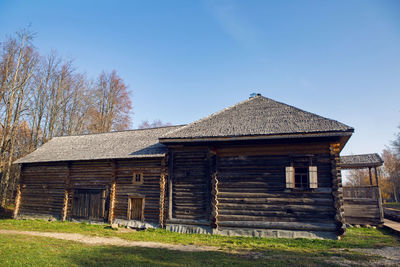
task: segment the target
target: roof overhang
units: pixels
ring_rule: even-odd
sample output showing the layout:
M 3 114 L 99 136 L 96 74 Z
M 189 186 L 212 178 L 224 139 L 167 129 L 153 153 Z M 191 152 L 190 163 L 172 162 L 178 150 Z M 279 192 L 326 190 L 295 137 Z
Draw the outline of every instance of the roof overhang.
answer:
M 110 158 L 112 157 L 96 158 L 89 158 L 91 159 L 85 158 L 79 159 L 75 158 L 63 159 L 43 160 L 39 161 L 31 160 L 24 160 L 24 158 L 19 159 L 13 162 L 12 164 L 24 164 L 39 163 L 60 162 L 66 162 L 87 161 L 99 161 L 104 160 L 102 161 L 113 160 L 126 160 L 145 159 L 164 158 L 166 154 L 165 153 L 163 154 L 157 154 L 139 155 L 127 157 L 118 157 Z
M 372 168 L 376 168 L 381 166 L 385 163 L 384 162 L 377 152 L 372 154 L 353 155 L 343 156 L 342 155 L 341 160 L 340 167 L 343 169 L 357 169 Z
M 202 142 L 229 141 L 233 141 L 262 140 L 285 139 L 309 138 L 316 137 L 338 137 L 341 139 L 341 143 L 345 144 L 351 136 L 354 130 L 343 132 L 325 132 L 309 133 L 287 134 L 260 135 L 242 136 L 232 136 L 210 137 L 204 137 L 182 138 L 159 138 L 160 143 L 165 143 L 163 144 L 172 143 L 183 143 Z

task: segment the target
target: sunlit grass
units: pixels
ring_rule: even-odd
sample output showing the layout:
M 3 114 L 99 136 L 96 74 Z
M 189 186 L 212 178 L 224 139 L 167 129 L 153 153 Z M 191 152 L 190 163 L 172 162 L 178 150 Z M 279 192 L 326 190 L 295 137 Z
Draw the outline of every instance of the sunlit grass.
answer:
M 151 229 L 140 231 L 114 230 L 105 225 L 95 225 L 83 223 L 65 222 L 58 221 L 50 222 L 42 220 L 17 220 L 8 219 L 4 220 L 0 220 L 0 229 L 6 229 L 30 231 L 76 233 L 93 236 L 110 237 L 117 237 L 128 240 L 137 241 L 148 241 L 175 244 L 207 246 L 212 246 L 226 250 L 249 250 L 262 251 L 266 249 L 279 249 L 295 251 L 305 251 L 316 250 L 320 251 L 338 248 L 373 248 L 387 246 L 400 246 L 399 240 L 388 231 L 383 229 L 363 228 L 353 228 L 347 229 L 346 235 L 340 240 L 297 239 L 275 238 L 235 237 L 199 234 L 183 234 L 172 232 L 162 229 Z
M 0 237 L 0 266 L 339 266 L 335 263 L 347 259 L 361 265 L 367 261 L 375 260 L 377 258 L 356 252 L 342 251 L 291 251 L 276 248 L 268 249 L 255 253 L 205 252 L 186 252 L 147 248 L 108 246 L 96 246 L 83 244 L 75 242 L 49 238 L 7 234 Z

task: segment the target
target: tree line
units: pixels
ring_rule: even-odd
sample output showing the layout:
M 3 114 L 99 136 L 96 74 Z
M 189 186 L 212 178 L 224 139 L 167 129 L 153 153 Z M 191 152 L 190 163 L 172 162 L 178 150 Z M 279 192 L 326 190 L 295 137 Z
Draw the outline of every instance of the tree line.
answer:
M 53 137 L 59 136 L 127 130 L 131 125 L 130 114 L 132 107 L 128 89 L 121 77 L 119 77 L 116 71 L 100 73 L 97 79 L 93 80 L 88 79 L 85 74 L 77 72 L 72 61 L 59 57 L 55 51 L 42 56 L 33 44 L 35 34 L 28 30 L 22 30 L 0 42 L 0 179 L 0 206 L 5 207 L 7 196 L 14 189 L 19 175 L 17 167 L 12 165 L 13 161 L 31 152 Z
M 379 184 L 381 191 L 383 200 L 389 201 L 400 202 L 400 132 L 399 132 L 389 146 L 388 146 L 382 151 L 381 156 L 384 161 L 383 167 L 378 168 L 378 172 Z M 346 184 L 352 186 L 369 185 L 369 171 L 364 169 L 359 170 L 355 169 L 350 171 L 348 179 Z

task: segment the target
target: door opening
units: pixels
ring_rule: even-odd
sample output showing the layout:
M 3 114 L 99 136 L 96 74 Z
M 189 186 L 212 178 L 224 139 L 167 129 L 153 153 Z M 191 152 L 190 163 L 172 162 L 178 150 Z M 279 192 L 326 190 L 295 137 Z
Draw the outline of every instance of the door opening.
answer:
M 131 197 L 129 198 L 128 207 L 128 219 L 131 220 L 138 220 L 143 221 L 144 219 L 144 198 L 142 197 Z
M 105 190 L 97 189 L 76 189 L 74 193 L 72 212 L 72 217 L 77 219 L 98 220 L 104 220 L 105 216 Z

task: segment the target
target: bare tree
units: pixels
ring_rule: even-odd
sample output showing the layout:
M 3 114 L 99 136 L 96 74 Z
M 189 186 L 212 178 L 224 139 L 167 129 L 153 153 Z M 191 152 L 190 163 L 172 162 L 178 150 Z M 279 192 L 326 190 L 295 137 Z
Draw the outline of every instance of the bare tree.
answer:
M 118 131 L 128 129 L 130 125 L 130 112 L 132 108 L 127 88 L 121 78 L 117 74 L 115 70 L 112 73 L 108 74 L 104 72 L 101 73 L 95 86 L 95 97 L 96 101 L 94 106 L 90 111 L 91 121 L 88 130 L 91 132 L 109 132 L 113 130 Z
M 346 186 L 358 186 L 365 185 L 369 184 L 369 175 L 367 170 L 363 169 L 352 169 L 348 171 L 348 173 L 346 181 Z
M 73 79 L 71 86 L 71 94 L 68 102 L 66 102 L 65 108 L 64 112 L 66 116 L 66 121 L 62 124 L 67 127 L 63 133 L 65 135 L 81 134 L 80 133 L 87 132 L 87 128 L 89 123 L 89 109 L 93 106 L 92 95 L 93 93 L 89 83 L 84 76 L 80 74 L 76 74 Z
M 130 114 L 132 107 L 128 91 L 123 81 L 115 71 L 108 73 L 102 72 L 95 83 L 89 80 L 82 74 L 76 72 L 71 61 L 65 60 L 60 57 L 54 52 L 42 58 L 31 43 L 34 35 L 28 31 L 20 31 L 15 38 L 10 38 L 0 44 L 1 51 L 0 56 L 0 205 L 4 207 L 7 197 L 7 191 L 17 183 L 18 173 L 18 168 L 12 166 L 12 162 L 37 148 L 55 136 L 100 132 L 108 132 L 114 130 L 126 130 L 130 125 Z
M 400 160 L 400 132 L 396 134 L 396 138 L 392 143 L 394 150 L 397 155 L 397 156 Z M 400 130 L 400 125 L 399 128 Z
M 20 123 L 20 119 L 26 106 L 26 97 L 34 70 L 37 62 L 38 56 L 34 48 L 30 45 L 33 35 L 31 32 L 24 30 L 17 33 L 17 38 L 9 38 L 3 45 L 1 66 L 2 72 L 1 91 L 1 95 L 3 103 L 2 108 L 4 112 L 2 117 L 3 123 L 0 145 L 1 178 L 0 197 L 0 205 L 4 207 L 9 183 L 11 166 L 15 147 L 17 129 Z
M 141 123 L 138 127 L 138 129 L 142 129 L 153 128 L 160 127 L 171 126 L 172 124 L 168 122 L 169 123 L 165 123 L 160 120 L 154 120 L 154 121 L 150 123 L 148 120 L 145 120 L 141 122 Z

